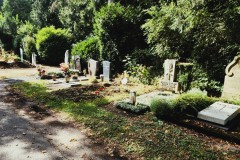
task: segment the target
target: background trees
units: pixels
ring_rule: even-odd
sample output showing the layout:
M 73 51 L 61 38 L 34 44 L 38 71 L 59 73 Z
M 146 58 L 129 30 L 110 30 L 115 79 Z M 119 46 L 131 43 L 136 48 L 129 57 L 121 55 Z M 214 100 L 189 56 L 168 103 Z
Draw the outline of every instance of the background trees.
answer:
M 161 71 L 163 61 L 167 58 L 176 58 L 186 62 L 193 62 L 195 65 L 194 78 L 197 85 L 204 84 L 217 84 L 223 81 L 225 67 L 233 58 L 240 49 L 240 40 L 239 36 L 240 30 L 240 0 L 217 1 L 215 0 L 198 0 L 194 1 L 182 0 L 115 0 L 113 4 L 103 0 L 21 0 L 17 1 L 13 0 L 0 0 L 1 9 L 0 14 L 0 39 L 5 48 L 18 50 L 21 45 L 33 46 L 34 42 L 36 41 L 39 54 L 42 58 L 48 54 L 56 54 L 60 51 L 52 49 L 46 52 L 40 47 L 36 38 L 36 33 L 43 28 L 51 25 L 62 29 L 72 35 L 71 42 L 76 44 L 73 50 L 74 54 L 78 54 L 82 57 L 94 56 L 99 60 L 110 60 L 114 65 L 115 72 L 125 69 L 133 68 L 140 65 L 152 75 L 154 71 Z M 67 45 L 63 49 L 68 46 L 71 50 L 68 39 Z M 33 51 L 35 47 L 31 47 L 29 53 Z M 122 64 L 127 64 L 124 69 Z

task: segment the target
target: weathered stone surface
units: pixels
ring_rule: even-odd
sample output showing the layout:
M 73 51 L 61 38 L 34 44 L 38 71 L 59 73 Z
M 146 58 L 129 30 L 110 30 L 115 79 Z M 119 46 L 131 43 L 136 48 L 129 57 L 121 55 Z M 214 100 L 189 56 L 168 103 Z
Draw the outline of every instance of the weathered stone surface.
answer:
M 64 62 L 65 64 L 69 64 L 69 51 L 67 49 L 65 53 Z
M 203 110 L 198 113 L 198 118 L 201 119 L 211 122 L 216 123 L 221 125 L 225 125 L 231 120 L 237 116 L 240 112 L 240 106 L 226 103 L 220 102 L 215 102 L 215 103 L 211 105 L 207 108 Z
M 110 81 L 111 67 L 110 69 L 111 63 L 112 62 L 106 61 L 101 62 L 103 63 L 103 71 L 104 81 L 109 82 Z
M 167 59 L 166 61 L 165 59 L 164 66 L 164 80 L 167 81 L 173 82 L 176 81 L 176 62 L 179 60 L 173 59 Z
M 222 95 L 222 97 L 227 98 L 231 98 L 240 99 L 240 56 L 236 56 L 232 62 L 227 66 L 225 70 L 226 74 L 224 83 L 224 87 Z
M 180 83 L 176 82 L 176 64 L 178 60 L 174 59 L 167 59 L 166 61 L 165 59 L 164 66 L 164 76 L 163 80 L 160 81 L 160 87 L 162 90 L 173 91 L 177 93 L 178 91 L 179 93 L 179 84 Z
M 179 90 L 179 83 L 178 82 L 174 82 L 166 81 L 163 80 L 159 83 L 161 83 L 160 86 L 162 90 L 171 91 L 178 92 Z
M 96 61 L 92 59 L 91 58 L 88 62 L 88 71 L 90 76 L 93 77 L 91 76 L 96 76 L 99 68 L 98 67 L 98 61 Z

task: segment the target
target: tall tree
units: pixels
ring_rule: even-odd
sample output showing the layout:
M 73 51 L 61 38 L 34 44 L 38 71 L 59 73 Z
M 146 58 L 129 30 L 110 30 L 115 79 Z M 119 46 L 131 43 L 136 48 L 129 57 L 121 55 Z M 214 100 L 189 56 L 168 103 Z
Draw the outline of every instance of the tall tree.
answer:
M 86 38 L 92 32 L 93 28 L 93 24 L 94 12 L 97 7 L 99 7 L 99 4 L 101 4 L 104 2 L 92 0 L 66 0 L 68 1 L 63 1 L 61 5 L 61 9 L 59 11 L 59 18 L 65 28 L 68 28 L 74 36 L 75 38 L 75 42 L 77 42 Z
M 58 18 L 58 4 L 59 4 L 57 0 L 35 0 L 32 5 L 32 9 L 30 13 L 31 21 L 34 25 L 39 27 L 40 28 L 44 28 L 42 27 L 53 25 L 57 27 L 61 27 L 61 24 Z

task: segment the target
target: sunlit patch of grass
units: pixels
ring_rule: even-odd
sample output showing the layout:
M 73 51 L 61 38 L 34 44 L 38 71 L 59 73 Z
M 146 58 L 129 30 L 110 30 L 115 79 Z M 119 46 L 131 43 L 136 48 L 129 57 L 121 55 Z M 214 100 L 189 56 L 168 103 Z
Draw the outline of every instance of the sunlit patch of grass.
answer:
M 81 102 L 76 102 L 55 96 L 54 93 L 46 92 L 47 88 L 43 84 L 25 83 L 19 83 L 12 86 L 14 90 L 35 101 L 40 102 L 51 108 L 66 112 L 68 113 L 78 121 L 84 124 L 86 127 L 90 128 L 96 137 L 100 137 L 105 139 L 112 144 L 117 144 L 124 148 L 125 152 L 138 154 L 139 156 L 149 160 L 156 159 L 223 159 L 224 157 L 221 151 L 215 151 L 199 138 L 191 136 L 177 127 L 166 123 L 162 121 L 152 121 L 153 115 L 149 113 L 141 117 L 127 118 L 114 114 L 105 110 L 99 106 L 111 103 L 109 99 L 104 97 L 98 98 L 94 100 L 88 100 Z

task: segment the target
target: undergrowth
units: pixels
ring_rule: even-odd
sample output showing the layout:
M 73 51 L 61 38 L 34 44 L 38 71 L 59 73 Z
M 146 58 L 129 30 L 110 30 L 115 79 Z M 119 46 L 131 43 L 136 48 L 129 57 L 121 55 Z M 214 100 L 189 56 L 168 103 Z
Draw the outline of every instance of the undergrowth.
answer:
M 96 137 L 100 137 L 106 139 L 111 143 L 120 145 L 124 149 L 126 153 L 133 153 L 150 160 L 155 159 L 222 159 L 225 155 L 220 151 L 215 151 L 210 147 L 205 144 L 205 142 L 184 132 L 179 128 L 173 125 L 171 125 L 159 120 L 153 122 L 153 115 L 149 113 L 139 117 L 125 118 L 107 111 L 98 106 L 109 104 L 109 100 L 102 98 L 98 98 L 94 100 L 81 102 L 75 102 L 61 98 L 60 98 L 52 93 L 47 92 L 47 88 L 43 85 L 32 83 L 19 83 L 12 86 L 15 91 L 34 101 L 45 104 L 47 107 L 66 112 L 68 113 L 78 121 L 85 124 L 85 126 L 90 128 Z

